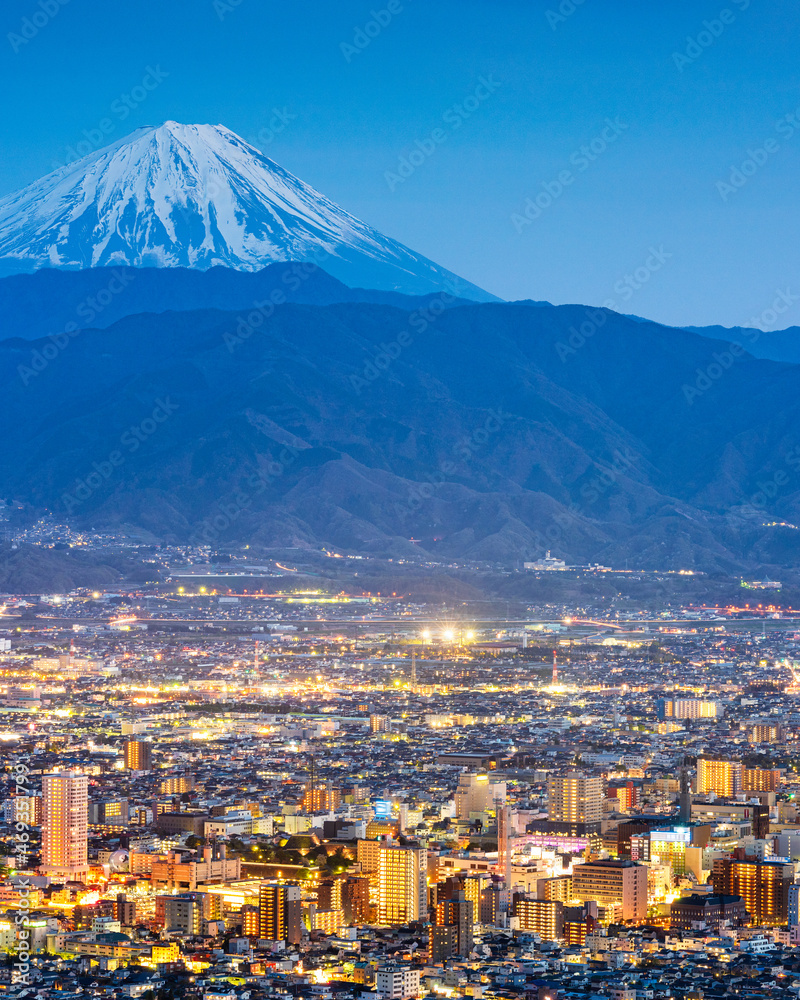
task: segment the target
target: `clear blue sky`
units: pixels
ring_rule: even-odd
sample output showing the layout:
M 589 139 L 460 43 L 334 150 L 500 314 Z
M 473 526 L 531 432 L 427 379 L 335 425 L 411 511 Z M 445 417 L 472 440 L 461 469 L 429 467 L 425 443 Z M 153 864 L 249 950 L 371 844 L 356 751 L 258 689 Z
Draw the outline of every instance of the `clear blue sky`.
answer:
M 800 295 L 800 126 L 775 124 L 800 108 L 800 62 L 797 51 L 800 8 L 787 0 L 585 0 L 557 21 L 560 0 L 391 0 L 400 9 L 366 46 L 347 56 L 342 49 L 388 0 L 290 0 L 69 0 L 50 17 L 59 0 L 5 0 L 0 10 L 3 155 L 0 167 L 0 194 L 6 194 L 44 174 L 105 117 L 111 119 L 110 141 L 140 126 L 169 120 L 224 123 L 363 220 L 504 298 L 615 304 L 621 310 L 672 323 L 743 323 L 770 307 L 779 288 Z M 385 175 L 439 127 L 446 137 L 407 179 L 391 185 Z M 573 179 L 531 225 L 511 221 L 565 169 Z M 151 66 L 169 75 L 122 121 L 121 95 L 135 93 Z M 716 186 L 748 158 L 748 148 L 766 161 L 725 199 Z M 583 160 L 579 148 L 601 134 L 607 118 L 627 126 L 594 161 Z M 448 110 L 473 95 L 481 77 L 501 84 L 466 117 Z M 13 38 L 36 13 L 36 34 L 25 44 Z M 295 116 L 271 136 L 274 107 Z M 777 326 L 800 323 L 800 303 L 791 306 Z M 639 268 L 638 288 L 616 284 Z M 672 256 L 650 257 L 650 246 Z M 769 139 L 778 147 L 758 155 Z

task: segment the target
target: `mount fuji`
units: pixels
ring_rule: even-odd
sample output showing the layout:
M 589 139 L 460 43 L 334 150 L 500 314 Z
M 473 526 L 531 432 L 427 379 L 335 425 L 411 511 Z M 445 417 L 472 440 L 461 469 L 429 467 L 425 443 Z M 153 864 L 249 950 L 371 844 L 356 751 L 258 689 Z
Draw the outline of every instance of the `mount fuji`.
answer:
M 462 298 L 488 302 L 495 297 L 377 231 L 351 215 L 221 125 L 168 123 L 142 128 L 0 200 L 0 275 L 29 272 L 43 267 L 74 269 L 120 265 L 139 267 L 186 267 L 204 270 L 217 265 L 255 272 L 276 261 L 314 261 L 345 284 L 420 295 L 445 289 Z

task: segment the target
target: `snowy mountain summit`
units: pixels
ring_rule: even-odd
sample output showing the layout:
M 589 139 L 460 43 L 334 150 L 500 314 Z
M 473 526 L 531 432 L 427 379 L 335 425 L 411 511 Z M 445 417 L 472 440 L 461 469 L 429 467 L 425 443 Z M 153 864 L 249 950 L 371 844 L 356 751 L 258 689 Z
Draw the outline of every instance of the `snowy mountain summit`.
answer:
M 160 126 L 142 128 L 0 200 L 0 274 L 30 271 L 40 267 L 79 268 L 113 265 L 207 268 L 218 265 L 254 272 L 275 261 L 313 261 L 349 285 L 421 294 L 444 289 L 460 296 L 485 301 L 494 297 L 358 220 L 221 125 L 185 125 L 169 121 Z

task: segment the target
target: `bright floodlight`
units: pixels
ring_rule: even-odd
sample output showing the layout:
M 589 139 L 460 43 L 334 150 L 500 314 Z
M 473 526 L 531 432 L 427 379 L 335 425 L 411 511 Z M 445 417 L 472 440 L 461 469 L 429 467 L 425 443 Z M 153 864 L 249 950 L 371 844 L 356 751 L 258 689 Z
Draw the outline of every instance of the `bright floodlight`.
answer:
M 443 633 L 443 637 L 445 641 L 450 642 L 454 641 L 455 636 L 455 632 L 451 629 L 445 629 Z

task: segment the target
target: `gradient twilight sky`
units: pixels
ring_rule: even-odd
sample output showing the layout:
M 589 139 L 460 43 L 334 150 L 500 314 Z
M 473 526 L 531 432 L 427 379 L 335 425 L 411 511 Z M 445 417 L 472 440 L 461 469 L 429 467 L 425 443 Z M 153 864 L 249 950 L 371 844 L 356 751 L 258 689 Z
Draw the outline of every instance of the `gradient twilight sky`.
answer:
M 599 304 L 673 324 L 748 324 L 770 307 L 779 289 L 800 296 L 800 63 L 797 57 L 800 5 L 781 0 L 391 0 L 398 12 L 361 51 L 342 51 L 389 0 L 67 0 L 24 44 L 15 39 L 25 20 L 60 0 L 4 0 L 0 10 L 3 155 L 0 167 L 0 197 L 44 175 L 106 117 L 113 127 L 103 145 L 139 127 L 170 119 L 190 123 L 223 123 L 364 221 L 501 297 Z M 438 127 L 447 137 L 404 181 L 389 183 L 386 175 Z M 566 169 L 573 180 L 530 225 L 512 221 Z M 601 133 L 608 117 L 626 127 L 591 163 L 577 152 Z M 167 76 L 136 108 L 125 108 L 121 95 L 135 93 L 150 65 Z M 500 84 L 466 119 L 447 111 L 473 95 L 481 77 Z M 748 159 L 748 149 L 762 162 L 724 199 L 717 186 Z M 800 323 L 800 300 L 782 316 L 776 328 Z M 637 288 L 618 284 L 638 269 Z

